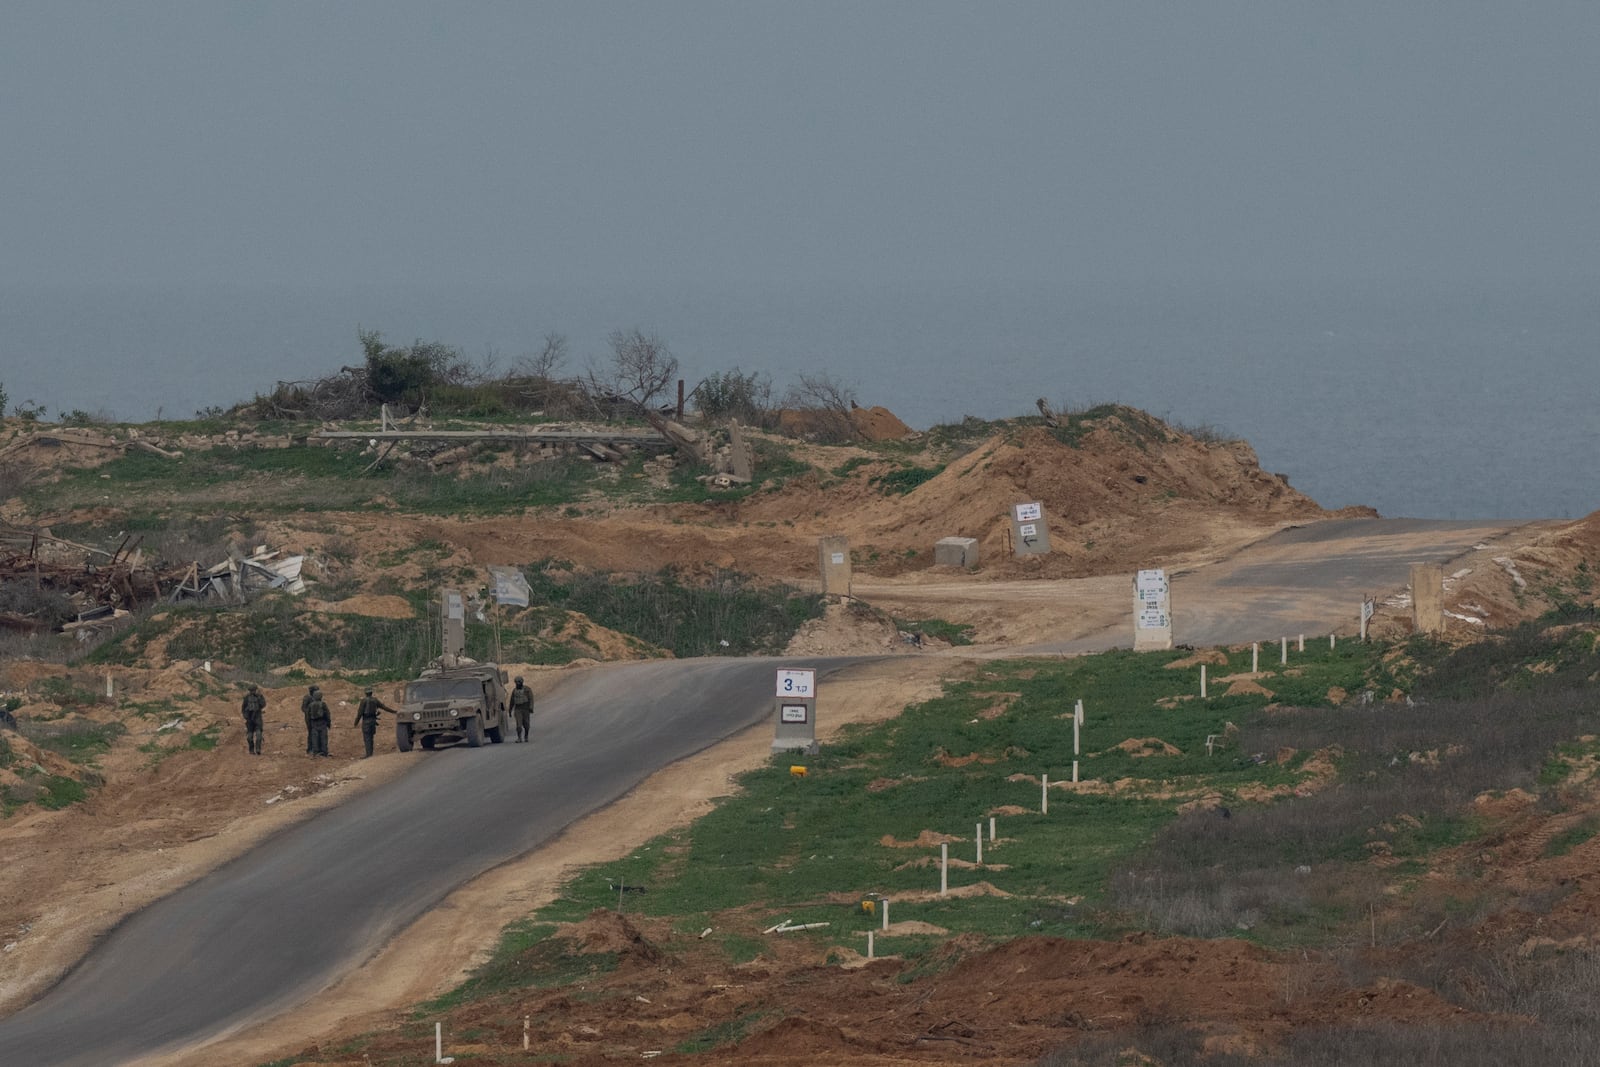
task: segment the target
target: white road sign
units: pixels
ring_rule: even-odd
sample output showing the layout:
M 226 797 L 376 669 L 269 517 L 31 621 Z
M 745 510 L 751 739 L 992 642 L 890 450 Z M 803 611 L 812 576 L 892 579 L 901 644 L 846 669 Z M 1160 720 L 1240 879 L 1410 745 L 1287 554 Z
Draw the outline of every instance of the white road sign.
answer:
M 810 698 L 815 697 L 815 669 L 778 669 L 776 680 L 776 696 L 781 697 Z
M 1032 502 L 1014 505 L 1016 519 L 1018 523 L 1037 522 L 1042 516 L 1042 505 L 1038 502 Z

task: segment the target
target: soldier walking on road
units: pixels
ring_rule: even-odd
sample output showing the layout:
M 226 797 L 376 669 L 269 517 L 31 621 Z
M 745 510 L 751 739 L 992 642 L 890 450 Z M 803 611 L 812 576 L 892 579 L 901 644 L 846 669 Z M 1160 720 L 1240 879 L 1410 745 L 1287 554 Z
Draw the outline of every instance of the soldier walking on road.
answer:
M 306 711 L 308 733 L 313 755 L 325 757 L 329 756 L 329 729 L 331 725 L 331 713 L 319 690 L 314 687 L 309 695 L 310 699 Z
M 365 754 L 364 758 L 370 758 L 374 752 L 374 740 L 380 713 L 384 711 L 395 713 L 395 709 L 389 707 L 376 697 L 372 687 L 366 687 L 365 696 L 358 705 L 354 725 L 359 725 L 362 732 Z
M 307 733 L 306 751 L 309 756 L 316 753 L 310 708 L 313 702 L 320 700 L 320 690 L 318 685 L 311 685 L 307 694 L 302 698 L 301 707 L 303 716 L 305 720 Z
M 248 691 L 243 700 L 241 710 L 247 734 L 247 743 L 249 754 L 262 755 L 264 736 L 264 718 L 265 698 L 259 693 L 257 684 L 252 683 L 248 687 Z
M 525 687 L 523 678 L 519 676 L 515 678 L 515 685 L 508 698 L 509 707 L 514 714 L 516 723 L 517 739 L 519 743 L 528 741 L 530 734 L 531 715 L 533 708 L 533 698 L 530 689 Z

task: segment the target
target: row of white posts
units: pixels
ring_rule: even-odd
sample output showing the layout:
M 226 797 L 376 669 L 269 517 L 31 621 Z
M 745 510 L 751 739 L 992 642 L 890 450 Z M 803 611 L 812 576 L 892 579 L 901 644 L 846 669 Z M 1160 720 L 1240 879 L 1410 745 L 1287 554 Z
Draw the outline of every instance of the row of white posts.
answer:
M 1200 664 L 1199 696 L 1202 700 L 1208 698 L 1208 665 Z M 1253 642 L 1251 648 L 1251 674 L 1259 673 L 1260 649 L 1260 642 Z M 1288 665 L 1288 640 L 1286 636 L 1280 638 L 1280 665 Z M 1328 639 L 1330 652 L 1337 649 L 1337 636 L 1330 632 Z M 1305 634 L 1299 634 L 1297 638 L 1298 651 L 1303 653 L 1305 649 Z M 1080 720 L 1082 702 L 1078 701 L 1078 714 Z M 1075 725 L 1075 757 L 1077 753 L 1077 738 Z M 1076 760 L 1074 766 L 1074 781 L 1076 781 Z
M 1078 784 L 1081 753 L 1081 733 L 1085 718 L 1084 702 L 1078 698 L 1073 708 L 1073 757 L 1071 783 Z M 948 897 L 949 843 L 940 843 L 940 878 L 939 897 Z M 975 828 L 974 840 L 976 866 L 983 865 L 984 826 L 980 821 Z M 1041 773 L 1040 815 L 1047 815 L 1049 808 L 1049 774 Z M 882 931 L 887 932 L 890 926 L 889 913 L 890 900 L 884 896 L 876 901 L 880 910 Z M 436 1023 L 436 1064 L 451 1064 L 454 1059 L 442 1057 L 442 1024 Z M 996 840 L 997 818 L 991 814 L 988 818 L 987 832 L 991 850 Z M 1252 647 L 1251 673 L 1259 672 L 1260 642 L 1253 642 Z M 1207 665 L 1200 666 L 1200 698 L 1207 698 Z M 867 932 L 867 960 L 875 959 L 874 930 Z M 1288 664 L 1288 638 L 1280 637 L 1280 664 Z M 528 1020 L 524 1019 L 523 1049 L 529 1049 Z M 1297 650 L 1303 652 L 1305 648 L 1305 634 L 1297 636 Z M 1329 633 L 1329 649 L 1336 649 L 1336 635 Z M 1365 612 L 1362 619 L 1362 636 L 1364 641 L 1367 617 Z M 110 680 L 109 675 L 107 681 L 109 692 Z

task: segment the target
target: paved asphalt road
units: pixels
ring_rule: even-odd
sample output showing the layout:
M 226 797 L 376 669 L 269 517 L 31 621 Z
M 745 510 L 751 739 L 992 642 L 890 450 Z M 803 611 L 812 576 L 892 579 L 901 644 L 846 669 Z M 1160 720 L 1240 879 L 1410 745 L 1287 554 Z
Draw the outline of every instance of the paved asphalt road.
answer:
M 292 1007 L 369 954 L 462 883 L 549 840 L 575 819 L 618 798 L 655 770 L 737 733 L 772 714 L 776 660 L 721 660 L 642 663 L 586 672 L 538 703 L 534 744 L 418 752 L 415 771 L 275 836 L 233 862 L 131 917 L 117 928 L 48 994 L 0 1024 L 0 1065 L 107 1067 L 147 1053 L 179 1047 Z M 819 682 L 841 666 L 840 661 L 806 662 L 819 668 Z
M 539 703 L 535 745 L 418 753 L 415 771 L 277 835 L 235 861 L 126 920 L 42 999 L 0 1023 L 0 1065 L 105 1067 L 150 1052 L 185 1046 L 292 1007 L 361 960 L 462 883 L 549 840 L 571 822 L 619 797 L 652 772 L 763 720 L 771 713 L 774 660 L 660 661 L 602 669 L 579 676 Z M 1403 586 L 1411 560 L 1446 560 L 1514 524 L 1356 520 L 1286 531 L 1221 564 L 1173 582 L 1178 642 L 1221 643 L 1325 632 L 1352 619 L 1361 594 Z M 1120 629 L 1033 650 L 1090 651 L 1128 643 Z M 814 661 L 824 679 L 853 661 Z

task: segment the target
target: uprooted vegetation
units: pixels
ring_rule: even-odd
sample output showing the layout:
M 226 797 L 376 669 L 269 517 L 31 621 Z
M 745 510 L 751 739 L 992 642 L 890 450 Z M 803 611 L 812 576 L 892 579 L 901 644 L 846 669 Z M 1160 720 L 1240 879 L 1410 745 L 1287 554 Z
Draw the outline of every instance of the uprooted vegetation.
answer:
M 621 1058 L 660 1048 L 667 1062 L 892 1064 L 910 1048 L 935 1061 L 975 1055 L 1045 1065 L 1159 1062 L 1222 1065 L 1429 1061 L 1445 1051 L 1464 1064 L 1579 1062 L 1600 1034 L 1587 1007 L 1600 974 L 1589 931 L 1600 897 L 1569 874 L 1594 862 L 1600 806 L 1593 779 L 1600 755 L 1584 680 L 1569 672 L 1529 671 L 1520 688 L 1462 700 L 1432 696 L 1462 664 L 1443 649 L 1400 666 L 1416 688 L 1400 693 L 1394 648 L 1315 649 L 1256 675 L 1257 691 L 1197 699 L 1176 653 L 1113 653 L 1072 661 L 993 661 L 887 724 L 851 729 L 794 777 L 785 758 L 741 778 L 739 793 L 693 825 L 575 878 L 558 900 L 509 930 L 499 952 L 456 992 L 422 1007 L 412 1021 L 341 1046 L 378 1064 L 400 1062 L 437 1022 L 470 1038 L 481 1062 L 512 1062 L 527 1015 L 539 1046 Z M 1086 701 L 1078 786 L 1056 778 L 1073 757 L 1070 708 Z M 976 861 L 973 835 L 992 815 L 999 831 Z M 938 895 L 940 844 L 950 855 L 949 897 Z M 1049 814 L 1040 814 L 1040 771 L 1053 767 Z M 1217 672 L 1247 670 L 1246 648 L 1231 650 Z M 1552 655 L 1574 632 L 1559 625 L 1543 632 Z M 863 965 L 867 930 L 875 931 L 878 962 Z M 882 895 L 892 900 L 887 927 L 873 906 Z M 1471 669 L 1491 680 L 1498 669 L 1486 659 Z

